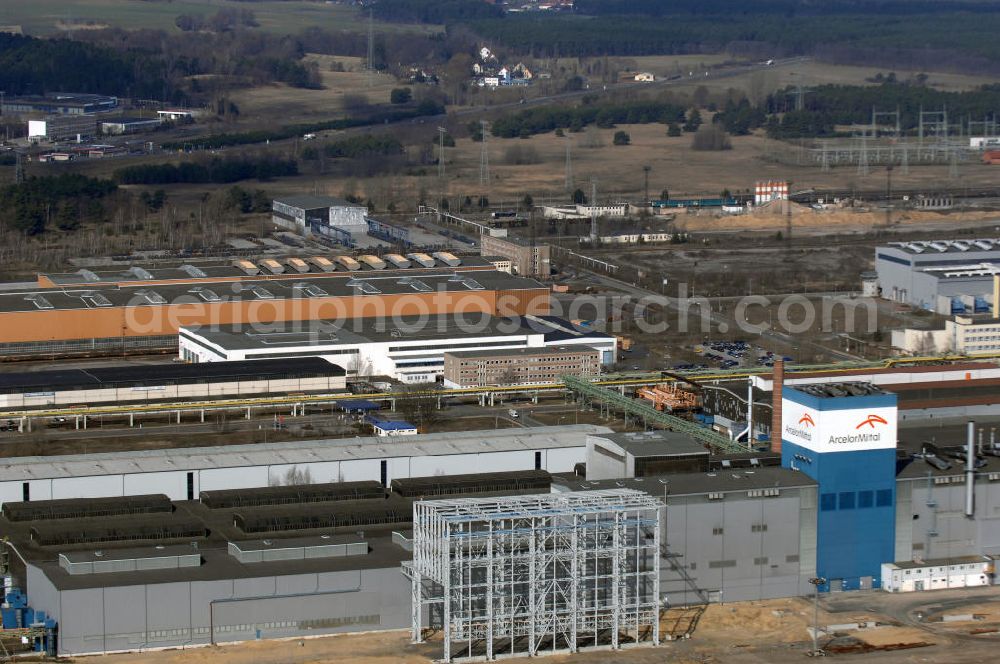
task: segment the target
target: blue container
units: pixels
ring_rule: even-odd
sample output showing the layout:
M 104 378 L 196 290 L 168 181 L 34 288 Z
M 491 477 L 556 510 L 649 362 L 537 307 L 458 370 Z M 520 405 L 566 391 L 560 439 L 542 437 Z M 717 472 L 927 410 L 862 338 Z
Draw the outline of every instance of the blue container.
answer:
M 2 625 L 3 629 L 13 629 L 17 627 L 16 609 L 4 607 L 5 608 L 0 609 L 0 615 L 2 615 Z

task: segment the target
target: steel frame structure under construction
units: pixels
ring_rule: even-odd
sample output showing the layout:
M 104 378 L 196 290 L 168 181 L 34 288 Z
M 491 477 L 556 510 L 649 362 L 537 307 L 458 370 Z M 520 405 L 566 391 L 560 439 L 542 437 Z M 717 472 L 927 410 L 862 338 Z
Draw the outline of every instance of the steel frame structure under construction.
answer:
M 644 492 L 618 488 L 610 490 L 484 498 L 419 501 L 414 504 L 413 541 L 414 560 L 402 565 L 412 584 L 412 641 L 421 642 L 424 617 L 443 633 L 443 661 L 537 655 L 558 652 L 574 652 L 596 646 L 614 649 L 634 645 L 659 645 L 660 501 Z

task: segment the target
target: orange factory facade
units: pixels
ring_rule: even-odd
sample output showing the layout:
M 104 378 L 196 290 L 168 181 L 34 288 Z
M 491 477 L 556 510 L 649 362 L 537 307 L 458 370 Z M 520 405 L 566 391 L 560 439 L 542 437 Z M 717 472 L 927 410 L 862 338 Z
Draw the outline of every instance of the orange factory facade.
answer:
M 384 318 L 459 313 L 505 316 L 549 313 L 549 291 L 540 285 L 536 288 L 509 290 L 484 290 L 473 292 L 436 292 L 254 300 L 229 300 L 218 302 L 204 302 L 189 297 L 159 305 L 150 304 L 68 309 L 56 309 L 0 312 L 0 344 L 24 343 L 69 340 L 108 339 L 176 335 L 181 326 L 205 325 L 210 326 L 318 320 L 343 320 L 355 318 Z

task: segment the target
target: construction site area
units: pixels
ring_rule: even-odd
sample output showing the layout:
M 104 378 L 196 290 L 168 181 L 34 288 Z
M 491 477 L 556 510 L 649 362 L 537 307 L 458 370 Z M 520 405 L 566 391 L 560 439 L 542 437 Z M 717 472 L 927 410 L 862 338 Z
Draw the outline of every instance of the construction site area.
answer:
M 823 635 L 821 642 L 828 656 L 854 662 L 860 657 L 885 664 L 902 664 L 917 661 L 936 661 L 944 657 L 958 664 L 971 664 L 990 660 L 997 646 L 1000 615 L 995 591 L 972 593 L 945 592 L 948 598 L 900 602 L 897 596 L 864 596 L 863 602 L 867 608 L 852 609 L 824 599 L 817 614 Z M 685 664 L 702 664 L 706 662 L 735 662 L 741 664 L 800 662 L 811 647 L 812 603 L 808 598 L 712 605 L 705 610 L 691 636 L 665 642 L 655 649 L 622 650 L 613 655 L 613 661 L 625 664 L 650 664 L 667 660 Z M 423 664 L 434 659 L 440 648 L 439 636 L 430 636 L 424 644 L 410 644 L 408 633 L 398 631 L 336 636 L 330 638 L 263 642 L 198 649 L 98 657 L 91 661 L 110 664 L 197 664 L 208 662 L 227 664 L 253 664 L 264 661 L 286 664 L 352 663 L 367 664 Z M 551 661 L 596 664 L 609 661 L 607 653 L 580 653 L 571 657 L 554 655 Z M 664 636 L 672 636 L 671 629 L 682 609 L 664 613 L 660 625 Z M 946 612 L 934 611 L 942 602 L 950 605 Z M 900 619 L 893 617 L 901 611 L 915 617 Z M 922 613 L 929 618 L 916 618 Z

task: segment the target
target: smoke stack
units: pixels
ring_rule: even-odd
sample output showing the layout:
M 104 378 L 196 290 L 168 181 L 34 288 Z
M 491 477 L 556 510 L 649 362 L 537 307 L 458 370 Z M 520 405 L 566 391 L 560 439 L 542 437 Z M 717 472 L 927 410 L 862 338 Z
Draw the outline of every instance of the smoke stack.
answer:
M 975 423 L 969 420 L 967 433 L 966 491 L 965 516 L 970 518 L 974 516 L 974 488 L 975 466 L 976 457 L 975 454 Z
M 772 405 L 771 448 L 771 452 L 780 453 L 782 446 L 781 434 L 782 430 L 782 395 L 784 372 L 783 359 L 776 359 L 773 366 Z

